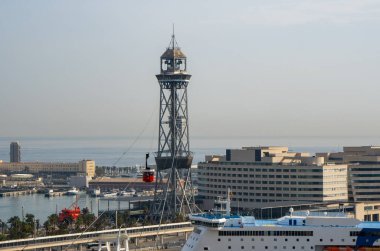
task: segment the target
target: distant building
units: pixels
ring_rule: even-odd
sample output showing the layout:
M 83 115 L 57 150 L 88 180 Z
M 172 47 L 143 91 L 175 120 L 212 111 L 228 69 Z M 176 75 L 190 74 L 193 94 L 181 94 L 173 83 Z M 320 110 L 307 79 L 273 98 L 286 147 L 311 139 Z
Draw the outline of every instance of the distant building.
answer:
M 289 152 L 287 147 L 244 147 L 240 149 L 226 149 L 226 155 L 216 156 L 206 156 L 205 161 L 198 164 L 198 194 L 203 203 L 203 209 L 212 209 L 214 201 L 219 197 L 225 197 L 228 186 L 233 191 L 231 207 L 247 210 L 270 207 L 284 207 L 292 205 L 344 202 L 348 201 L 347 174 L 347 164 L 328 164 L 323 157 L 310 156 L 310 153 Z
M 10 162 L 20 162 L 21 160 L 21 153 L 20 148 L 21 148 L 18 142 L 11 142 L 10 147 Z
M 91 178 L 95 176 L 95 162 L 92 160 L 82 160 L 76 163 L 64 163 L 42 162 L 0 162 L 0 173 L 6 174 L 17 173 L 27 173 L 34 174 L 40 177 L 55 177 L 64 178 L 72 176 L 87 176 L 91 177 Z
M 69 184 L 71 187 L 82 188 L 88 188 L 89 186 L 89 181 L 92 179 L 88 176 L 71 176 L 69 179 Z

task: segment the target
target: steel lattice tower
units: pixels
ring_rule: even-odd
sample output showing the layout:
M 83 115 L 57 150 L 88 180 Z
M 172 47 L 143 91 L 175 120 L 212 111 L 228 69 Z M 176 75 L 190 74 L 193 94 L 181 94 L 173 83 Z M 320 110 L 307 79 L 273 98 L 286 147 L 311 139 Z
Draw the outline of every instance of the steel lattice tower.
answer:
M 192 213 L 195 206 L 193 189 L 191 179 L 191 165 L 193 157 L 192 152 L 190 152 L 189 137 L 188 104 L 187 88 L 191 75 L 187 73 L 187 59 L 185 55 L 178 46 L 173 33 L 169 46 L 160 58 L 161 73 L 156 75 L 160 88 L 159 134 L 158 139 L 158 150 L 155 158 L 157 167 L 156 170 L 156 183 L 155 196 L 151 211 L 152 217 L 157 220 L 172 220 L 180 214 Z

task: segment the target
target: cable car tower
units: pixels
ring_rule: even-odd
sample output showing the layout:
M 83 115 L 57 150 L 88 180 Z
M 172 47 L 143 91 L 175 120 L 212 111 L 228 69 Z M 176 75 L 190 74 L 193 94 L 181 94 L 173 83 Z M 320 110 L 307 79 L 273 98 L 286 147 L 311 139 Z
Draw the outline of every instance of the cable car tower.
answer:
M 188 103 L 187 88 L 191 75 L 187 73 L 187 59 L 184 53 L 180 49 L 175 38 L 174 31 L 169 46 L 160 58 L 160 74 L 156 75 L 160 88 L 159 134 L 158 137 L 158 150 L 155 157 L 156 165 L 156 178 L 155 195 L 151 210 L 151 217 L 156 220 L 172 220 L 179 215 L 183 215 L 187 213 L 192 213 L 195 207 L 193 189 L 191 179 L 191 165 L 194 155 L 190 152 L 189 137 L 188 108 Z

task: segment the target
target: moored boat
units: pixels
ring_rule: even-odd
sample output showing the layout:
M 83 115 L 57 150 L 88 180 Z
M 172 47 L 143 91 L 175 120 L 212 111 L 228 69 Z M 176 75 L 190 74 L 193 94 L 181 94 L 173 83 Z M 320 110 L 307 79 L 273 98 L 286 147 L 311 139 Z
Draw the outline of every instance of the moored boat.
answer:
M 73 188 L 67 191 L 66 194 L 67 195 L 78 195 L 79 194 L 79 190 L 77 188 L 73 187 Z

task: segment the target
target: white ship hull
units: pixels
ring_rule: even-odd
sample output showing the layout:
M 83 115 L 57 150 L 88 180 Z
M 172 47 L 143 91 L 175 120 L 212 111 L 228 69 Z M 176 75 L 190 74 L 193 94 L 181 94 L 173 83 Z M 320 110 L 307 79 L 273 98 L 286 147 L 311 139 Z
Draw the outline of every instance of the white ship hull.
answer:
M 252 250 L 263 251 L 268 250 L 272 251 L 277 250 L 296 250 L 301 251 L 305 250 L 326 251 L 350 250 L 369 251 L 380 251 L 379 236 L 350 236 L 350 233 L 359 231 L 356 227 L 307 227 L 303 226 L 297 227 L 280 227 L 271 226 L 247 228 L 237 228 L 233 229 L 229 228 L 212 229 L 207 227 L 198 226 L 190 236 L 183 248 L 182 251 L 197 251 L 210 250 L 223 251 Z M 302 236 L 311 234 L 313 236 Z M 380 234 L 380 229 L 376 232 Z M 275 236 L 278 235 L 285 235 L 283 236 Z
M 329 215 L 325 212 L 323 216 L 317 215 L 312 216 L 309 211 L 302 215 L 293 215 L 294 210 L 290 208 L 290 215 L 276 220 L 257 220 L 252 216 L 230 216 L 230 192 L 228 189 L 227 196 L 227 200 L 218 199 L 215 204 L 221 206 L 215 209 L 213 213 L 197 214 L 190 215 L 191 222 L 195 225 L 194 229 L 181 251 L 230 251 L 247 250 L 264 251 L 289 250 L 302 251 L 306 250 L 319 251 L 380 251 L 380 222 L 362 222 L 342 214 Z

